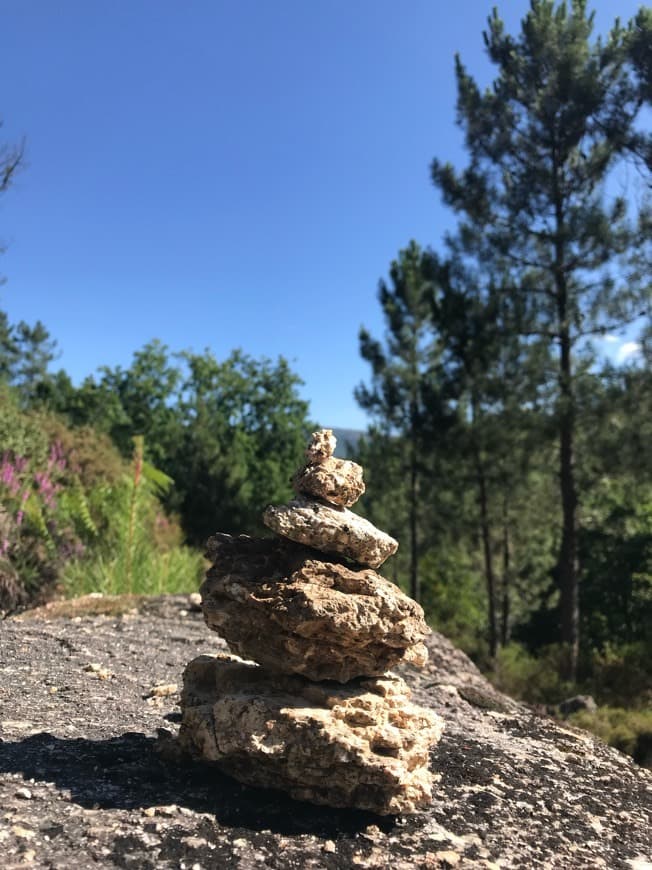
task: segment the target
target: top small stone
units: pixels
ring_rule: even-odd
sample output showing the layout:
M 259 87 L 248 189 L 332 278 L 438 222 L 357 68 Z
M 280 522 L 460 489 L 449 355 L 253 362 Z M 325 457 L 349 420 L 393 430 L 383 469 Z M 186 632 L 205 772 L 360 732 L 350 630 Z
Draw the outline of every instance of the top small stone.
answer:
M 312 434 L 311 441 L 305 453 L 308 462 L 298 470 L 292 481 L 293 488 L 297 494 L 320 499 L 330 504 L 343 507 L 351 507 L 365 491 L 362 467 L 355 462 L 336 458 L 332 455 L 336 445 L 336 440 L 331 430 L 325 429 Z
M 337 441 L 331 429 L 323 429 L 312 434 L 311 442 L 305 452 L 306 459 L 312 464 L 319 464 L 333 456 Z

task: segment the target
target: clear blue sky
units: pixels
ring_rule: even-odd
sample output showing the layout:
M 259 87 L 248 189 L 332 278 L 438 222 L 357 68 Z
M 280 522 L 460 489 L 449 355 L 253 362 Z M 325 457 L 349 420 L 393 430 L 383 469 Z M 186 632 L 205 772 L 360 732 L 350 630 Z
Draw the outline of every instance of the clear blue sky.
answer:
M 482 0 L 189 0 L 18 0 L 1 0 L 0 79 L 4 85 L 0 113 L 4 142 L 26 136 L 28 165 L 0 206 L 0 237 L 8 246 L 0 270 L 9 280 L 0 290 L 0 303 L 13 321 L 41 319 L 60 344 L 60 363 L 77 381 L 103 364 L 127 366 L 134 351 L 155 336 L 175 350 L 211 348 L 219 358 L 238 346 L 254 356 L 286 356 L 303 379 L 313 418 L 325 425 L 362 428 L 367 421 L 352 397 L 353 387 L 368 376 L 368 366 L 359 359 L 357 333 L 362 324 L 378 335 L 383 330 L 375 291 L 393 256 L 412 238 L 435 247 L 452 220 L 429 181 L 429 164 L 434 155 L 462 164 L 461 136 L 455 125 L 454 53 L 459 50 L 470 71 L 483 82 L 491 75 L 480 35 L 493 3 Z M 604 31 L 618 14 L 627 20 L 640 4 L 634 0 L 596 0 L 598 29 Z M 511 32 L 529 6 L 526 0 L 504 0 L 497 4 Z

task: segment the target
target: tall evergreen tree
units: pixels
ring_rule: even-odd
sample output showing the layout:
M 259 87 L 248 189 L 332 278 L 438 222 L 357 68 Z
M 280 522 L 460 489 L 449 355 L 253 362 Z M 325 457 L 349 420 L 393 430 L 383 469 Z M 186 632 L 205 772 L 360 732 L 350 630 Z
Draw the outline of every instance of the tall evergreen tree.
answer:
M 437 352 L 433 335 L 431 315 L 437 283 L 438 265 L 435 257 L 412 241 L 390 265 L 390 284 L 380 280 L 378 294 L 387 327 L 385 347 L 362 327 L 360 334 L 360 353 L 372 368 L 372 382 L 370 388 L 363 384 L 356 389 L 355 396 L 361 407 L 369 412 L 386 435 L 401 438 L 405 445 L 406 459 L 403 470 L 408 482 L 409 540 L 409 576 L 410 594 L 416 601 L 420 599 L 419 576 L 419 520 L 420 488 L 424 462 L 423 438 L 427 417 L 433 411 L 432 378 Z
M 29 403 L 34 396 L 38 386 L 48 379 L 48 368 L 56 356 L 56 342 L 42 322 L 38 321 L 32 326 L 22 321 L 15 327 L 14 334 L 17 350 L 17 357 L 13 377 L 13 381 L 20 391 L 25 401 Z
M 541 378 L 535 370 L 543 349 L 537 344 L 527 342 L 514 331 L 513 324 L 517 314 L 513 309 L 513 302 L 500 291 L 500 274 L 492 275 L 489 263 L 480 269 L 472 256 L 476 241 L 470 233 L 447 238 L 451 256 L 442 270 L 442 293 L 433 313 L 436 329 L 441 337 L 447 377 L 459 411 L 454 439 L 449 446 L 461 487 L 475 493 L 475 510 L 468 511 L 467 521 L 478 530 L 486 591 L 489 656 L 493 659 L 499 646 L 507 643 L 510 633 L 515 572 L 520 568 L 514 545 L 523 526 L 521 519 L 523 491 L 530 482 L 535 465 L 533 458 L 546 452 L 540 409 L 536 400 Z
M 558 349 L 556 418 L 559 446 L 559 475 L 562 527 L 557 573 L 560 595 L 561 639 L 567 647 L 567 675 L 575 676 L 579 641 L 579 599 L 577 551 L 578 497 L 575 470 L 575 378 L 577 357 L 587 336 L 622 326 L 636 315 L 649 287 L 629 274 L 625 282 L 616 268 L 619 259 L 637 244 L 637 228 L 629 219 L 624 197 L 608 198 L 605 188 L 609 174 L 633 137 L 641 102 L 628 70 L 623 29 L 614 30 L 607 41 L 592 41 L 593 19 L 584 0 L 557 4 L 552 0 L 533 0 L 517 37 L 508 35 L 496 10 L 489 19 L 485 40 L 490 61 L 498 68 L 492 87 L 482 91 L 457 56 L 458 121 L 463 130 L 470 163 L 460 174 L 449 164 L 434 160 L 431 173 L 446 202 L 483 236 L 478 256 L 492 262 L 498 260 L 509 277 L 503 290 L 519 300 L 522 333 L 545 338 Z
M 13 375 L 14 369 L 18 355 L 18 349 L 13 328 L 9 321 L 6 312 L 0 310 L 0 383 L 9 383 Z

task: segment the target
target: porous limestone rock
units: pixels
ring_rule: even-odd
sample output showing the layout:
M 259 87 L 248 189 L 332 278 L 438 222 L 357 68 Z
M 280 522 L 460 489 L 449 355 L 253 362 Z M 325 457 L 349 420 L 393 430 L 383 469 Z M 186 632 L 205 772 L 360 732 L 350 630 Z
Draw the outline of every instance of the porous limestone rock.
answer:
M 201 760 L 215 762 L 219 768 L 245 784 L 283 789 L 296 799 L 337 807 L 353 807 L 387 815 L 412 812 L 431 803 L 433 780 L 428 768 L 429 749 L 439 741 L 444 725 L 439 716 L 410 702 L 410 690 L 400 677 L 389 675 L 382 679 L 357 680 L 345 686 L 326 683 L 313 683 L 299 676 L 277 676 L 256 665 L 226 655 L 196 657 L 185 670 L 182 701 L 183 715 L 179 737 L 182 748 Z
M 300 496 L 285 505 L 269 506 L 263 514 L 263 523 L 275 532 L 294 541 L 327 553 L 336 553 L 376 569 L 398 549 L 398 542 L 374 526 L 367 520 L 344 508 L 337 508 Z
M 362 467 L 353 461 L 329 457 L 318 463 L 308 463 L 297 472 L 292 481 L 295 492 L 318 498 L 338 506 L 349 507 L 353 505 L 365 491 Z
M 203 611 L 207 624 L 224 638 L 235 653 L 277 672 L 301 674 L 312 680 L 334 680 L 344 682 L 359 676 L 381 675 L 402 660 L 417 665 L 424 665 L 428 657 L 422 640 L 430 633 L 421 607 L 393 584 L 370 569 L 352 568 L 339 562 L 325 562 L 318 559 L 315 552 L 283 539 L 264 539 L 218 534 L 208 540 L 207 555 L 215 564 L 208 572 L 201 590 Z
M 318 463 L 330 458 L 333 454 L 336 447 L 337 441 L 331 429 L 323 429 L 316 432 L 312 433 L 311 440 L 305 452 L 306 459 L 310 463 Z
M 362 467 L 356 463 L 348 460 L 334 458 L 333 453 L 337 443 L 331 429 L 325 429 L 312 434 L 311 442 L 305 452 L 307 463 L 297 471 L 292 482 L 296 493 L 318 498 L 339 506 L 351 507 L 365 491 Z

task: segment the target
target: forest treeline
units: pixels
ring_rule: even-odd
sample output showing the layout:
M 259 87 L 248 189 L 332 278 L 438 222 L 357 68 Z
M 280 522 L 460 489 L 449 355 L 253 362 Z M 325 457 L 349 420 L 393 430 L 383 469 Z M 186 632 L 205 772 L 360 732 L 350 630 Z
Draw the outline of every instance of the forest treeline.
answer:
M 197 588 L 201 564 L 182 544 L 201 549 L 209 535 L 218 530 L 235 533 L 261 530 L 261 507 L 289 496 L 289 482 L 313 427 L 308 418 L 308 405 L 298 395 L 299 379 L 285 360 L 254 359 L 237 350 L 220 362 L 211 351 L 173 353 L 156 339 L 136 352 L 128 369 L 104 367 L 75 386 L 65 371 L 49 372 L 57 349 L 44 325 L 11 324 L 0 311 L 0 368 L 4 373 L 4 389 L 0 388 L 0 524 L 0 543 L 5 559 L 5 609 L 58 591 L 148 591 Z M 163 540 L 177 569 L 171 585 L 168 565 L 155 555 Z M 187 578 L 182 577 L 185 556 L 193 563 Z M 0 556 L 0 610 L 3 587 Z
M 378 291 L 386 332 L 378 338 L 362 328 L 359 348 L 371 374 L 355 391 L 372 424 L 357 448 L 368 482 L 361 510 L 402 542 L 386 572 L 423 604 L 432 625 L 447 633 L 509 689 L 535 702 L 547 702 L 576 686 L 590 689 L 605 703 L 650 707 L 652 696 L 652 327 L 650 317 L 652 139 L 647 122 L 652 95 L 652 10 L 646 9 L 599 40 L 586 2 L 535 0 L 514 37 L 493 12 L 483 39 L 496 76 L 482 89 L 457 57 L 458 115 L 468 162 L 460 169 L 434 158 L 431 181 L 457 218 L 456 228 L 438 243 L 411 241 L 399 251 Z M 72 591 L 111 590 L 117 576 L 125 589 L 149 591 L 195 585 L 203 565 L 196 549 L 214 530 L 256 532 L 261 506 L 289 497 L 289 481 L 313 425 L 299 391 L 300 381 L 285 360 L 255 359 L 238 350 L 219 360 L 210 352 L 174 352 L 156 340 L 142 347 L 128 368 L 104 368 L 77 385 L 56 366 L 56 347 L 44 325 L 12 324 L 0 313 L 0 594 L 24 600 L 62 586 Z M 614 364 L 604 352 L 610 340 L 625 336 L 636 352 L 627 363 Z M 17 151 L 4 154 L 6 186 L 21 160 Z
M 412 242 L 399 252 L 378 292 L 387 331 L 379 339 L 361 330 L 360 351 L 371 367 L 371 380 L 358 388 L 357 397 L 376 424 L 362 446 L 362 458 L 370 473 L 368 513 L 405 543 L 394 570 L 450 635 L 464 637 L 463 646 L 509 670 L 516 640 L 569 682 L 596 672 L 597 662 L 613 658 L 650 690 L 652 627 L 652 499 L 650 267 L 652 263 L 650 196 L 652 148 L 648 114 L 652 90 L 652 10 L 643 8 L 629 24 L 616 23 L 606 38 L 593 37 L 593 17 L 584 2 L 560 3 L 534 0 L 517 36 L 508 35 L 497 12 L 492 13 L 483 39 L 496 76 L 483 90 L 457 57 L 457 121 L 464 135 L 467 164 L 460 169 L 435 158 L 430 169 L 434 186 L 457 217 L 457 226 L 435 249 Z M 606 342 L 628 335 L 636 359 L 624 366 L 607 363 Z

